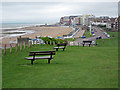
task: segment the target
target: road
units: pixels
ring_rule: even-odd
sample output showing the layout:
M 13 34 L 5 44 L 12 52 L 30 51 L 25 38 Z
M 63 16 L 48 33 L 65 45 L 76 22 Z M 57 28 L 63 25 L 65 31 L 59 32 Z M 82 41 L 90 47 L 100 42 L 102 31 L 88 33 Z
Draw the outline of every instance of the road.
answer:
M 81 38 L 76 39 L 76 41 L 70 42 L 70 45 L 78 45 L 79 42 L 79 46 L 82 46 L 82 42 L 85 40 L 89 40 L 96 41 L 96 37 L 101 36 L 103 38 L 101 39 L 106 39 L 107 38 L 104 33 L 104 30 L 102 28 L 96 27 L 92 27 L 93 31 L 94 29 L 95 36 L 94 37 L 84 38 L 85 39 Z

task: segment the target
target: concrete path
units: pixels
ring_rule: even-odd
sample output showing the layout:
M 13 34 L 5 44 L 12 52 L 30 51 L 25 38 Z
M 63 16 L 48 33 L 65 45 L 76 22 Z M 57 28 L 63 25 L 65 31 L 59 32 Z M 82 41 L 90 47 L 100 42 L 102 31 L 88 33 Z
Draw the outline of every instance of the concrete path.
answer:
M 80 30 L 75 34 L 74 38 L 77 38 L 82 37 L 85 31 L 86 30 Z

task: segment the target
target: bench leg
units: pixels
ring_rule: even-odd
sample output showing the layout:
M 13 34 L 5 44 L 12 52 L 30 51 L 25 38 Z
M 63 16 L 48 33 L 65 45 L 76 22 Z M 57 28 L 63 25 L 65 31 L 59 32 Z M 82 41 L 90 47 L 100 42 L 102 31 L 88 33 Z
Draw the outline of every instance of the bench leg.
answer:
M 50 59 L 48 59 L 48 64 L 50 64 Z
M 84 48 L 84 43 L 83 46 Z
M 90 43 L 89 46 L 90 48 Z
M 58 51 L 58 48 L 55 50 Z
M 65 49 L 66 48 L 63 48 L 63 52 Z
M 35 60 L 31 60 L 31 64 L 33 65 L 33 61 Z

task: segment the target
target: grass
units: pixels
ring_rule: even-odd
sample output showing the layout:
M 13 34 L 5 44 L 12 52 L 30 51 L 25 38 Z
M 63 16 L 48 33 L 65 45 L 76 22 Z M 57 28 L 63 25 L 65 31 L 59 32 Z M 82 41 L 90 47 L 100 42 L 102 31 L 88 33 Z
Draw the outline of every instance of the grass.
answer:
M 84 36 L 86 36 L 86 38 L 91 37 L 93 36 L 91 34 L 90 36 L 90 31 L 86 30 L 85 31 Z
M 2 50 L 0 48 L 0 90 L 2 87 L 2 52 L 1 54 Z
M 99 45 L 96 47 L 84 47 L 72 46 L 68 46 L 64 52 L 61 50 L 57 52 L 56 53 L 55 57 L 51 62 L 51 64 L 47 64 L 47 60 L 39 60 L 34 62 L 34 65 L 30 65 L 30 61 L 24 60 L 24 57 L 28 56 L 28 51 L 32 51 L 53 50 L 53 46 L 44 46 L 40 47 L 38 44 L 30 49 L 23 50 L 21 53 L 20 51 L 17 53 L 13 52 L 12 54 L 8 53 L 8 49 L 6 56 L 2 56 L 2 63 L 3 71 L 2 69 L 3 76 L 2 80 L 3 78 L 2 87 L 5 88 L 117 88 L 118 86 L 118 46 L 117 37 L 118 37 L 117 33 L 114 33 L 116 37 L 109 39 L 105 39 L 103 45 L 102 40 L 98 40 Z
M 73 38 L 75 39 L 71 38 L 67 38 L 64 40 L 71 41 L 75 41 L 77 39 Z

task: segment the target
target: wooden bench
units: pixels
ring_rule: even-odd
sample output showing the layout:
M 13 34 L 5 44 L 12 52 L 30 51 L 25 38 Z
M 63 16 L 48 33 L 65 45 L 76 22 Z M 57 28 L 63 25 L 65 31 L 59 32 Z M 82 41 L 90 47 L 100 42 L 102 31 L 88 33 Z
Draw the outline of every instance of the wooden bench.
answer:
M 63 44 L 58 44 L 56 45 L 58 46 L 53 48 L 57 50 L 55 51 L 58 51 L 58 49 L 63 49 L 63 52 L 65 50 L 67 43 L 61 43 Z
M 89 48 L 92 43 L 92 41 L 83 41 L 82 45 L 83 43 L 83 48 L 86 43 L 89 45 Z
M 52 55 L 55 55 L 55 51 L 31 51 L 30 53 L 29 51 L 29 56 L 34 56 L 32 57 L 26 57 L 23 59 L 31 60 L 31 64 L 33 65 L 33 61 L 35 60 L 42 59 L 48 59 L 48 64 L 50 64 L 50 60 L 53 59 Z M 49 56 L 44 56 L 47 55 Z M 36 56 L 37 56 L 37 57 L 36 58 Z

